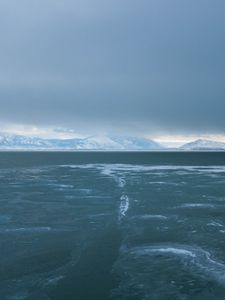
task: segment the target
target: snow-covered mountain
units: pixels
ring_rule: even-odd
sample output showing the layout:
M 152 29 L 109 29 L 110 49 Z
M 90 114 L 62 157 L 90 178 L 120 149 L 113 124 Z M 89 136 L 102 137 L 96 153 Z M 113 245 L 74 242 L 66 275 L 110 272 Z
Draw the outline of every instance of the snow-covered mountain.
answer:
M 19 135 L 12 135 L 0 134 L 0 149 L 3 150 L 40 150 L 159 150 L 163 148 L 161 145 L 156 142 L 144 138 L 134 137 L 127 137 L 105 136 L 92 136 L 87 138 L 59 139 L 45 139 L 37 137 L 30 137 Z
M 0 149 L 20 148 L 25 148 L 27 149 L 36 147 L 37 148 L 45 148 L 50 147 L 50 145 L 49 141 L 44 139 L 33 137 L 29 137 L 18 135 L 10 135 L 0 134 Z
M 198 140 L 191 142 L 185 144 L 180 147 L 180 149 L 185 150 L 220 150 L 225 150 L 225 143 L 221 142 L 208 140 L 202 139 L 198 139 Z
M 120 145 L 125 149 L 127 149 L 131 148 L 134 150 L 152 149 L 157 150 L 163 149 L 163 146 L 156 142 L 152 140 L 147 139 L 138 137 L 120 136 L 111 136 L 110 138 L 116 143 Z

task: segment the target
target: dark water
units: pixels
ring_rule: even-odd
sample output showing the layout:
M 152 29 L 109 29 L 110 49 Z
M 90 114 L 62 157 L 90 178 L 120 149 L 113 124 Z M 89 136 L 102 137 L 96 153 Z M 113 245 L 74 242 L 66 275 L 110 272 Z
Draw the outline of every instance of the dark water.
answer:
M 110 299 L 133 300 L 225 299 L 225 153 L 159 153 L 107 153 L 101 152 L 75 153 L 5 153 L 1 152 L 0 160 L 0 300 L 106 300 Z

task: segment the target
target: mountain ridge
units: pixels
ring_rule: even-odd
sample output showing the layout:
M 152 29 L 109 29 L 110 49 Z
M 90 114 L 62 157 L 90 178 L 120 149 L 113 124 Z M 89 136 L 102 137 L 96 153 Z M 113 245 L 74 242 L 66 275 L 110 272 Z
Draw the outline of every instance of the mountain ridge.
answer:
M 0 149 L 3 150 L 159 150 L 164 148 L 160 144 L 152 140 L 147 139 L 138 137 L 106 136 L 91 136 L 84 138 L 70 138 L 64 139 L 54 138 L 50 139 L 44 138 L 19 135 L 0 134 Z
M 225 150 L 225 143 L 221 142 L 204 139 L 199 139 L 186 143 L 179 147 L 175 148 L 165 147 L 153 140 L 140 137 L 132 136 L 99 135 L 94 135 L 83 138 L 45 138 L 12 134 L 0 133 L 0 150 L 57 150 L 104 150 L 124 151 L 128 150 L 135 151 L 154 151 L 158 150 L 171 151 L 201 151 Z
M 184 150 L 225 150 L 225 143 L 221 142 L 204 139 L 197 139 L 197 140 L 190 142 L 186 143 L 180 147 L 179 148 L 179 149 Z

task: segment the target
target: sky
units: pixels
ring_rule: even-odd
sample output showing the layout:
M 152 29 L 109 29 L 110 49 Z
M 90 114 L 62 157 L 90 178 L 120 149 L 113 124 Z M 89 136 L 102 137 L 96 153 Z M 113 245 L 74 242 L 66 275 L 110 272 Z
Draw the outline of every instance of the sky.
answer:
M 225 0 L 71 0 L 1 0 L 0 5 L 0 126 L 1 130 L 44 135 L 57 133 L 63 136 L 74 135 L 79 136 L 96 133 L 112 133 L 147 136 L 161 140 L 165 137 L 170 140 L 196 136 L 225 137 Z

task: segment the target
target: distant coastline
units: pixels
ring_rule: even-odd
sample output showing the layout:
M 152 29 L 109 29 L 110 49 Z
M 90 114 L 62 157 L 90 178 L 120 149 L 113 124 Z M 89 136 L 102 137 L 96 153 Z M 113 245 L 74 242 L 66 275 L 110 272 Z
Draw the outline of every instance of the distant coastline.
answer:
M 123 151 L 142 151 L 140 152 L 158 151 L 163 152 L 168 151 L 172 152 L 195 151 L 225 151 L 225 143 L 216 141 L 199 139 L 182 145 L 178 147 L 167 147 L 154 140 L 141 137 L 131 136 L 92 136 L 85 138 L 76 138 L 64 139 L 54 138 L 48 139 L 46 138 L 17 135 L 0 134 L 0 151 L 63 151 L 61 152 L 70 151 L 114 151 L 118 152 Z

